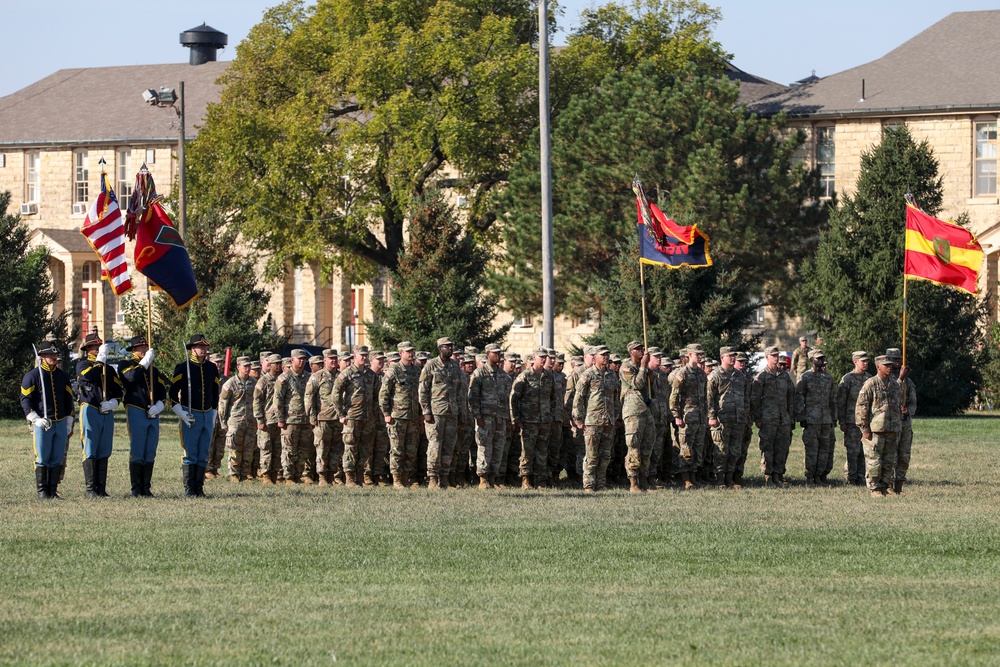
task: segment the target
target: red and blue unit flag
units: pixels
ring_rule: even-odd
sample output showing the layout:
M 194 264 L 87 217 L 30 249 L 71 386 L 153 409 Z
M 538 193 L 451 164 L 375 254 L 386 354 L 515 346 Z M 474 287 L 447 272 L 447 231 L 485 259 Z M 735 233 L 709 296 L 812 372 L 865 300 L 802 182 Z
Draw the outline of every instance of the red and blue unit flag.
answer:
M 703 268 L 713 265 L 709 250 L 709 237 L 696 226 L 680 226 L 670 219 L 654 204 L 648 202 L 643 191 L 641 183 L 636 179 L 633 184 L 636 197 L 638 216 L 638 229 L 640 245 L 640 262 L 675 269 L 686 266 L 692 268 Z

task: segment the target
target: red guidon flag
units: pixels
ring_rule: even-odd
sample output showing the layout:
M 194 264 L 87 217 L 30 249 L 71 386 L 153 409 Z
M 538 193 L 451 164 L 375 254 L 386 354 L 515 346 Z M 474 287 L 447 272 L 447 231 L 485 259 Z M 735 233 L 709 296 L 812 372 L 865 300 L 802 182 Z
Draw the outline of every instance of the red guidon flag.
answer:
M 972 295 L 976 294 L 978 272 L 984 257 L 984 253 L 978 241 L 970 231 L 958 225 L 931 217 L 914 206 L 908 205 L 906 213 L 905 262 L 905 278 L 924 280 L 940 285 L 949 285 Z
M 101 173 L 101 191 L 91 205 L 83 225 L 80 230 L 101 259 L 102 265 L 102 277 L 108 280 L 116 296 L 121 296 L 132 288 L 125 255 L 125 237 L 123 220 L 114 191 L 107 185 L 106 174 Z

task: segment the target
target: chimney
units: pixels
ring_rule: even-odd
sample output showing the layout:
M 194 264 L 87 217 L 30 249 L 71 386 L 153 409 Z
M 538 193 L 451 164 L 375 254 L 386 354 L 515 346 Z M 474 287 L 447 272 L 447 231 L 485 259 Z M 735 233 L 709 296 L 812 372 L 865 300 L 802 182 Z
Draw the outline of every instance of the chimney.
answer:
M 180 33 L 180 44 L 190 48 L 189 64 L 193 66 L 216 61 L 218 49 L 223 48 L 228 44 L 228 35 L 204 24 Z

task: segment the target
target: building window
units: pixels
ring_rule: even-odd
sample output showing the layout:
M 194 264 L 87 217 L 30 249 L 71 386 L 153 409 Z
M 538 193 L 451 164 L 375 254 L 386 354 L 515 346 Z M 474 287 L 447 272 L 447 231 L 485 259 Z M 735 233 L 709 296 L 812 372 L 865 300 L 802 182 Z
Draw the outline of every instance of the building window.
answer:
M 0 153 L 0 168 L 2 168 L 6 167 L 6 154 Z
M 511 327 L 514 328 L 531 328 L 532 324 L 530 319 L 525 317 L 515 317 L 512 322 Z
M 146 164 L 156 164 L 156 148 L 146 148 Z
M 975 196 L 997 195 L 997 121 L 992 121 L 975 123 Z
M 834 126 L 825 126 L 816 128 L 816 144 L 815 149 L 816 165 L 819 172 L 821 193 L 821 197 L 833 197 L 835 190 L 835 153 Z
M 74 197 L 73 201 L 77 203 L 86 203 L 89 199 L 89 182 L 88 151 L 76 151 L 74 154 Z
M 120 210 L 128 211 L 128 201 L 134 186 L 134 180 L 131 169 L 131 149 L 126 149 L 118 151 L 118 175 L 117 192 Z
M 26 171 L 26 190 L 25 197 L 27 202 L 32 203 L 36 203 L 40 201 L 40 179 L 39 175 L 40 167 L 40 151 L 30 151 L 25 154 Z

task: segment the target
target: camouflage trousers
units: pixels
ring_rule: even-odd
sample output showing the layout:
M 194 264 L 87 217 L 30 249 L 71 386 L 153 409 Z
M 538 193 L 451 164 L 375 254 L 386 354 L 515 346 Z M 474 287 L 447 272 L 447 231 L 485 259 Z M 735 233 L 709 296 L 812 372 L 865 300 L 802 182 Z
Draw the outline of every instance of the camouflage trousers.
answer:
M 614 425 L 587 425 L 584 429 L 585 453 L 583 468 L 583 489 L 601 490 L 605 489 L 607 484 L 606 479 L 607 469 L 611 459 L 611 454 L 616 430 Z
M 485 477 L 492 473 L 495 460 L 497 468 L 502 454 L 502 441 L 498 433 L 499 421 L 492 416 L 481 416 L 482 426 L 480 426 L 474 421 L 476 425 L 475 431 L 476 453 L 476 472 L 481 477 Z
M 700 419 L 692 423 L 685 422 L 683 426 L 678 427 L 679 453 L 679 473 L 696 473 L 701 466 L 705 458 L 706 448 L 706 425 Z
M 230 476 L 250 477 L 255 471 L 253 467 L 254 453 L 256 449 L 256 422 L 251 418 L 232 418 L 227 422 L 226 441 L 226 447 L 228 451 L 228 469 Z
M 746 460 L 748 455 L 749 447 L 752 437 L 752 425 L 748 422 L 740 422 L 740 428 L 742 429 L 740 455 L 737 460 L 734 470 L 734 479 L 741 481 L 744 473 Z
M 317 421 L 317 425 L 313 429 L 313 438 L 315 451 L 316 471 L 320 476 L 328 473 L 335 474 L 341 471 L 344 446 L 342 432 L 342 425 L 336 420 Z
M 381 476 L 388 473 L 389 456 L 391 445 L 387 427 L 380 411 L 374 422 L 375 435 L 373 453 L 370 463 L 366 464 L 365 470 L 365 474 L 372 476 Z
M 490 464 L 489 473 L 497 477 L 497 481 L 501 481 L 500 476 L 506 473 L 505 465 L 511 442 L 511 431 L 510 420 L 501 417 L 497 417 L 494 422 L 494 457 Z
M 375 422 L 371 420 L 356 420 L 348 419 L 343 428 L 342 436 L 344 445 L 343 464 L 344 473 L 348 478 L 362 471 L 371 470 L 371 460 L 374 451 L 376 434 Z
M 522 478 L 532 474 L 536 476 L 536 483 L 548 478 L 547 461 L 547 448 L 550 423 L 536 423 L 522 422 L 521 427 L 521 454 L 519 462 L 519 472 Z
M 218 424 L 214 424 L 212 438 L 210 443 L 207 461 L 208 461 L 207 470 L 217 473 L 221 465 L 223 454 L 226 450 L 227 444 L 227 435 L 226 431 L 222 430 Z
M 395 419 L 387 426 L 390 444 L 390 458 L 389 467 L 391 474 L 395 476 L 401 473 L 406 473 L 412 476 L 416 470 L 417 454 L 420 438 L 420 422 L 415 420 Z
M 624 418 L 626 448 L 625 467 L 628 478 L 637 478 L 644 481 L 649 478 L 652 452 L 655 446 L 656 436 L 656 427 L 652 414 L 647 411 L 641 414 Z
M 260 472 L 262 476 L 272 472 L 278 472 L 281 468 L 281 454 L 282 450 L 280 429 L 275 424 L 267 425 L 263 431 L 258 426 L 257 433 L 257 445 L 260 452 Z
M 762 454 L 762 472 L 768 476 L 775 474 L 784 474 L 792 436 L 792 423 L 781 424 L 765 423 L 759 428 L 758 439 L 759 448 Z
M 855 424 L 848 424 L 844 433 L 844 444 L 846 452 L 846 459 L 844 467 L 845 475 L 849 482 L 859 482 L 865 478 L 865 458 L 862 443 L 862 438 L 861 431 Z
M 895 479 L 905 481 L 907 472 L 910 464 L 913 435 L 911 418 L 904 417 L 902 424 L 902 430 L 899 435 L 899 440 L 897 450 L 897 460 L 895 470 Z
M 585 428 L 572 427 L 572 452 L 576 474 L 578 478 L 582 479 L 583 475 L 583 464 L 586 453 L 585 438 Z
M 668 479 L 670 475 L 670 460 L 668 455 L 670 448 L 670 427 L 668 423 L 656 422 L 655 425 L 656 434 L 650 460 L 649 480 L 662 479 Z
M 742 443 L 744 432 L 744 425 L 740 422 L 725 422 L 720 420 L 719 425 L 709 428 L 714 448 L 714 471 L 721 484 L 725 476 L 735 474 L 738 460 L 742 451 Z
M 835 443 L 834 429 L 833 424 L 815 424 L 809 423 L 803 430 L 802 439 L 805 452 L 805 474 L 807 478 L 817 478 L 827 475 L 832 468 L 832 460 Z M 829 462 L 830 467 L 826 468 Z
M 311 473 L 315 469 L 313 437 L 310 424 L 286 424 L 286 428 L 281 429 L 281 461 L 285 479 L 290 480 L 301 481 L 303 475 Z
M 466 472 L 470 448 L 469 436 L 473 435 L 473 428 L 468 426 L 466 417 L 462 417 L 457 420 L 456 431 L 456 442 L 452 457 L 452 461 L 449 472 Z
M 433 415 L 434 422 L 429 424 L 425 422 L 424 427 L 428 442 L 426 459 L 427 463 L 427 475 L 440 478 L 450 472 L 457 436 L 457 417 L 452 415 Z
M 892 485 L 895 477 L 899 433 L 891 432 L 873 433 L 871 440 L 862 439 L 866 463 L 866 477 L 868 489 L 873 491 L 877 489 L 884 491 Z
M 558 480 L 562 469 L 561 460 L 564 443 L 564 437 L 562 420 L 550 423 L 550 427 L 547 448 L 547 477 L 551 479 Z
M 680 433 L 681 429 L 676 425 L 676 421 L 670 424 L 670 450 L 669 454 L 671 463 L 672 475 L 677 475 L 681 473 L 680 442 Z
M 506 471 L 506 474 L 511 477 L 519 477 L 519 467 L 521 452 L 521 448 L 520 429 L 515 427 L 512 421 L 509 433 L 509 444 L 503 458 L 501 465 L 501 471 Z

